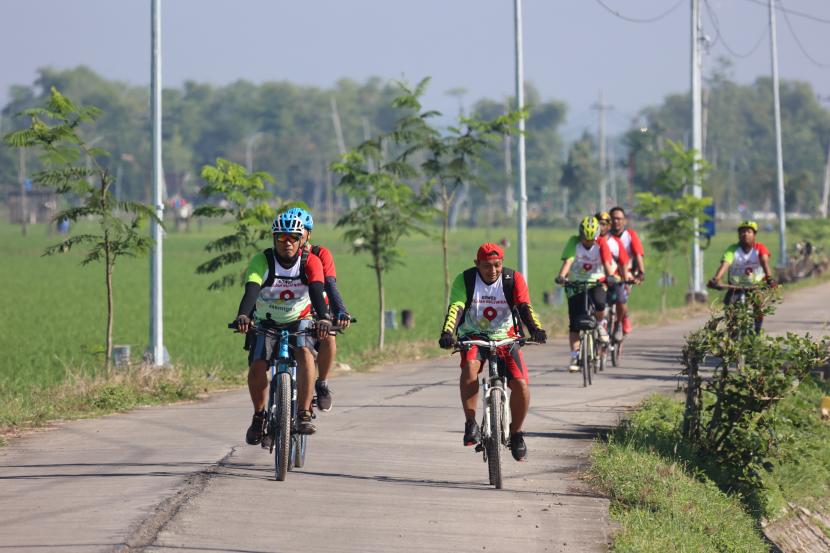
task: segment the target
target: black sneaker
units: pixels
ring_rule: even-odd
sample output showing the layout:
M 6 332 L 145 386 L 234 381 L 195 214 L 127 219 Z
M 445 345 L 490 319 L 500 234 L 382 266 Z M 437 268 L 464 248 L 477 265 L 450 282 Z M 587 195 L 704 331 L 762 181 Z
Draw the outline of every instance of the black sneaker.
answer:
M 463 441 L 464 445 L 467 446 L 477 445 L 480 441 L 480 430 L 475 420 L 469 420 L 465 422 L 465 427 Z
M 328 385 L 327 381 L 322 381 L 317 379 L 315 383 L 315 388 L 318 408 L 323 412 L 327 412 L 331 410 L 333 403 L 332 392 Z
M 516 461 L 523 462 L 527 459 L 527 448 L 524 439 L 524 432 L 516 432 L 511 435 L 510 442 L 510 447 L 513 457 Z
M 262 438 L 266 421 L 266 411 L 254 413 L 252 422 L 246 433 L 246 443 L 250 445 L 258 445 L 262 440 Z
M 298 411 L 297 428 L 297 433 L 302 434 L 312 434 L 316 432 L 316 427 L 311 420 L 313 419 L 311 411 Z

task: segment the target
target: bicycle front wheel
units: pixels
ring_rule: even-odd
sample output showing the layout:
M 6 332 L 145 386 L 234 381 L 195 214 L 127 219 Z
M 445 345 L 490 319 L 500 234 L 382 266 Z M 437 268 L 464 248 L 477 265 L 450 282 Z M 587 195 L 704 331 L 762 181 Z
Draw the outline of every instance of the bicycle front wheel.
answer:
M 591 350 L 590 337 L 587 333 L 583 335 L 580 345 L 580 361 L 583 378 L 583 387 L 587 387 L 591 382 Z
M 501 457 L 502 449 L 501 445 L 504 437 L 502 432 L 504 416 L 504 393 L 502 388 L 498 387 L 492 388 L 489 400 L 490 418 L 490 436 L 486 444 L 487 450 L 488 467 L 491 485 L 492 483 L 496 489 L 502 489 L 502 462 Z
M 278 373 L 276 409 L 275 461 L 275 478 L 279 481 L 284 481 L 289 467 L 291 443 L 291 426 L 292 422 L 291 411 L 291 376 L 287 373 Z

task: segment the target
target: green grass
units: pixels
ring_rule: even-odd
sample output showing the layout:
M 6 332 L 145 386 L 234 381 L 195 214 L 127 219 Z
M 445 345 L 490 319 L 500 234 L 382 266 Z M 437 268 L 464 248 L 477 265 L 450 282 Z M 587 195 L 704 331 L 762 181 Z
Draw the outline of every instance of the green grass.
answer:
M 0 226 L 0 278 L 3 283 L 0 347 L 4 353 L 0 366 L 0 405 L 29 405 L 33 397 L 68 382 L 102 378 L 100 353 L 105 339 L 106 303 L 102 265 L 80 266 L 82 252 L 42 258 L 44 248 L 61 240 L 43 225 L 30 225 L 28 237 L 21 237 L 19 228 L 3 222 Z M 360 320 L 338 342 L 339 358 L 360 371 L 380 360 L 391 360 L 438 352 L 434 345 L 445 312 L 440 242 L 436 228 L 431 236 L 406 237 L 401 243 L 405 263 L 385 275 L 386 309 L 413 310 L 416 328 L 387 330 L 388 351 L 381 355 L 374 351 L 377 333 L 377 296 L 375 278 L 365 256 L 353 256 L 337 230 L 319 224 L 313 239 L 333 250 L 338 268 L 338 284 L 353 315 Z M 228 231 L 223 225 L 213 224 L 188 232 L 171 232 L 164 241 L 164 340 L 175 366 L 201 388 L 238 382 L 247 362 L 240 338 L 225 327 L 234 316 L 242 293 L 237 289 L 214 292 L 206 291 L 212 277 L 195 274 L 195 267 L 208 258 L 203 245 Z M 139 360 L 148 343 L 149 260 L 121 258 L 114 271 L 115 305 L 114 343 L 131 345 L 134 362 Z M 554 332 L 561 331 L 566 306 L 548 307 L 541 304 L 544 289 L 551 290 L 564 242 L 572 232 L 564 229 L 530 228 L 528 238 L 529 280 L 534 304 Z M 452 276 L 471 265 L 478 244 L 505 238 L 515 245 L 516 228 L 461 229 L 451 233 L 449 257 Z M 632 294 L 631 307 L 634 314 L 659 310 L 660 302 L 657 274 L 652 270 L 645 285 Z M 669 289 L 669 306 L 683 305 L 687 279 L 686 259 L 680 258 L 675 269 L 676 285 Z M 0 429 L 42 419 L 32 408 L 13 412 L 0 407 Z M 720 253 L 733 236 L 719 235 L 706 258 L 707 275 L 714 271 Z M 507 250 L 507 265 L 515 265 L 515 247 Z
M 596 443 L 588 478 L 612 499 L 612 517 L 621 523 L 623 529 L 615 538 L 613 551 L 765 551 L 770 548 L 762 540 L 758 524 L 762 518 L 772 521 L 789 516 L 788 502 L 824 513 L 830 506 L 830 425 L 820 419 L 818 407 L 822 396 L 830 394 L 830 384 L 809 379 L 775 408 L 775 432 L 779 445 L 779 453 L 772 463 L 772 469 L 763 476 L 763 487 L 750 505 L 742 504 L 740 497 L 722 492 L 730 486 L 728 482 L 720 481 L 715 460 L 697 458 L 692 447 L 683 441 L 680 434 L 683 406 L 677 399 L 663 396 L 652 396 L 612 433 L 607 443 Z
M 613 443 L 596 446 L 592 456 L 591 474 L 594 482 L 611 496 L 611 517 L 622 525 L 622 530 L 615 536 L 612 551 L 619 552 L 742 552 L 753 553 L 768 550 L 751 517 L 742 510 L 740 502 L 724 494 L 711 482 L 700 481 L 690 476 L 682 465 L 628 445 Z

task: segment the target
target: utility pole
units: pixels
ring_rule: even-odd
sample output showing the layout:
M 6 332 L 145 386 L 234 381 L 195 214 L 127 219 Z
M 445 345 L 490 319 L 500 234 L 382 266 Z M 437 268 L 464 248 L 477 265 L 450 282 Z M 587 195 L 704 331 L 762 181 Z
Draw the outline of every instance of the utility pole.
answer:
M 518 183 L 519 187 L 518 218 L 518 269 L 528 281 L 527 260 L 527 204 L 525 150 L 525 121 L 522 117 L 518 123 Z M 524 110 L 524 75 L 522 41 L 522 0 L 514 0 L 515 46 L 516 103 L 518 112 Z
M 695 198 L 702 198 L 702 190 L 698 170 L 702 155 L 702 105 L 701 82 L 701 16 L 699 0 L 691 0 L 691 79 L 692 145 L 696 160 L 694 181 L 692 185 L 692 191 Z M 688 297 L 693 302 L 705 299 L 707 295 L 702 285 L 703 279 L 703 264 L 697 218 L 694 222 L 695 230 L 692 251 L 692 262 L 691 289 Z
M 152 167 L 153 201 L 158 219 L 163 220 L 164 211 L 163 194 L 162 144 L 161 67 L 161 0 L 151 0 L 151 104 L 152 150 L 153 163 Z M 150 322 L 150 347 L 152 354 L 151 362 L 156 366 L 162 366 L 166 363 L 163 339 L 163 318 L 162 257 L 163 234 L 161 225 L 155 221 L 151 221 L 151 234 L 154 244 L 151 257 Z
M 509 218 L 513 217 L 515 209 L 515 202 L 513 181 L 512 160 L 512 136 L 508 134 L 503 137 L 504 151 L 505 179 L 506 184 L 505 189 L 505 196 L 506 216 Z M 505 99 L 505 116 L 510 112 L 509 101 Z
M 779 223 L 779 246 L 780 250 L 778 267 L 783 269 L 787 267 L 786 232 L 786 218 L 782 144 L 778 65 L 775 16 L 775 0 L 769 0 L 769 17 L 773 88 L 777 170 L 778 213 Z
M 607 174 L 606 151 L 605 122 L 605 113 L 606 109 L 610 109 L 612 106 L 605 104 L 604 99 L 603 90 L 599 90 L 599 101 L 590 107 L 598 111 L 599 119 L 598 144 L 599 158 L 599 171 L 600 176 L 599 183 L 599 209 L 596 211 L 604 211 L 607 207 Z
M 246 141 L 246 169 L 249 174 L 253 172 L 253 149 L 256 142 L 263 136 L 263 132 L 257 132 L 248 137 Z
M 820 211 L 822 217 L 827 219 L 828 209 L 828 201 L 830 201 L 830 137 L 828 137 L 828 145 L 825 170 L 823 185 L 823 190 Z M 818 96 L 819 101 L 826 101 L 830 102 L 830 96 L 824 96 L 826 97 Z

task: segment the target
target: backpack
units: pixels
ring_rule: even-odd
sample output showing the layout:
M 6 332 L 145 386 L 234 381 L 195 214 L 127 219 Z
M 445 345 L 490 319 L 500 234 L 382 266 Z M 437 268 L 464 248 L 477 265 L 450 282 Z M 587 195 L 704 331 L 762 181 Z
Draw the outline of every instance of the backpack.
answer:
M 517 309 L 514 303 L 514 293 L 515 283 L 514 270 L 510 268 L 504 267 L 501 274 L 502 285 L 504 294 L 512 315 L 514 326 L 518 331 L 519 335 L 523 336 L 522 326 L 516 313 Z M 470 306 L 475 288 L 476 277 L 478 273 L 478 269 L 475 266 L 463 272 L 466 294 L 466 300 L 464 308 L 465 314 Z

